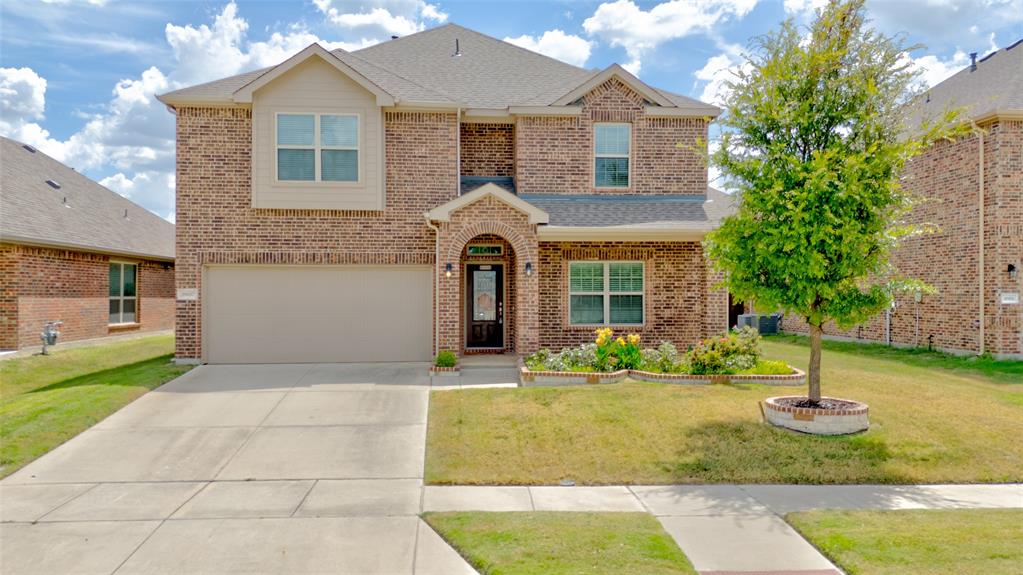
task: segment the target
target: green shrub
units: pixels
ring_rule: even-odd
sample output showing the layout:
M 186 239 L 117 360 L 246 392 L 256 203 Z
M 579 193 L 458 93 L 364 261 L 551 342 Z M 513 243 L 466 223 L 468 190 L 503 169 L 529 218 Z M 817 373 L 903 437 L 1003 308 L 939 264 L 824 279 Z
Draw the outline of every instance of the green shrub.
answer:
M 752 368 L 740 371 L 739 374 L 766 375 L 788 375 L 793 373 L 792 369 L 788 364 L 783 361 L 769 360 L 759 360 L 756 365 Z
M 745 327 L 719 337 L 709 338 L 700 342 L 689 351 L 686 357 L 690 373 L 699 375 L 714 374 L 730 374 L 753 368 L 757 365 L 760 357 L 760 335 L 753 328 Z
M 672 343 L 664 341 L 657 349 L 649 348 L 642 350 L 642 361 L 640 367 L 642 370 L 655 373 L 680 373 L 685 371 L 686 367 L 676 347 Z
M 451 368 L 456 366 L 457 362 L 457 357 L 454 352 L 447 350 L 440 350 L 435 359 L 435 366 L 442 368 Z

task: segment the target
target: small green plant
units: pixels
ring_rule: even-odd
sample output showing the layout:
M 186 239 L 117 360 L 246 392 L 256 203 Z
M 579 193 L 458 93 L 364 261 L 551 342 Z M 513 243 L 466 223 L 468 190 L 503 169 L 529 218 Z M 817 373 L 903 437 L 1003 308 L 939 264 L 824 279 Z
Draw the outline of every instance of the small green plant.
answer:
M 454 352 L 447 350 L 440 350 L 437 355 L 434 363 L 436 367 L 443 368 L 452 368 L 456 366 L 457 362 L 457 357 Z
M 771 360 L 760 360 L 754 367 L 737 372 L 741 374 L 760 375 L 788 375 L 794 372 L 788 364 L 783 361 Z
M 689 372 L 696 375 L 719 374 L 730 374 L 754 368 L 760 359 L 760 335 L 749 326 L 724 335 L 704 340 L 688 351 L 686 359 L 689 366 Z

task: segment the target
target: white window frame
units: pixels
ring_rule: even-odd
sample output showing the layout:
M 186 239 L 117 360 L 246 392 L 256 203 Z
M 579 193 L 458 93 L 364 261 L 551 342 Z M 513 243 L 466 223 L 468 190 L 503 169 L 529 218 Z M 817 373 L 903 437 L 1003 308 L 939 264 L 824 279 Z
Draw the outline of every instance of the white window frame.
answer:
M 568 262 L 567 279 L 568 301 L 568 324 L 572 327 L 643 326 L 647 317 L 646 310 L 646 299 L 645 292 L 647 285 L 645 262 L 640 260 L 572 260 Z M 641 266 L 643 281 L 643 291 L 611 291 L 610 280 L 610 265 L 615 263 L 637 264 Z M 572 291 L 571 284 L 571 265 L 576 264 L 603 264 L 603 290 L 598 292 Z M 572 323 L 572 295 L 599 295 L 603 297 L 603 315 L 604 321 L 600 323 Z M 642 321 L 638 323 L 611 323 L 611 295 L 625 296 L 637 295 L 642 297 Z
M 633 163 L 631 160 L 631 152 L 633 148 L 633 137 L 632 124 L 627 122 L 600 122 L 593 124 L 593 151 L 594 155 L 592 164 L 593 170 L 593 184 L 595 189 L 620 190 L 631 188 L 631 174 L 633 170 Z M 624 154 L 597 153 L 597 126 L 627 126 L 629 129 L 629 152 Z M 626 158 L 628 161 L 628 167 L 627 180 L 625 186 L 600 186 L 597 182 L 597 167 L 596 169 L 597 158 Z
M 108 261 L 108 284 L 109 282 L 109 267 L 118 264 L 121 268 L 119 276 L 120 282 L 118 296 L 110 296 L 108 287 L 108 304 L 107 309 L 108 321 L 108 325 L 131 325 L 139 323 L 139 308 L 138 304 L 139 282 L 139 263 L 135 262 L 115 260 Z M 124 296 L 124 266 L 135 266 L 135 296 Z M 135 302 L 135 320 L 127 322 L 123 321 L 124 313 L 124 301 L 131 300 Z M 109 301 L 116 300 L 120 301 L 118 322 L 109 322 Z
M 273 130 L 273 153 L 274 183 L 291 185 L 298 184 L 357 185 L 362 183 L 363 177 L 363 158 L 362 141 L 363 120 L 361 114 L 348 112 L 278 111 L 274 113 Z M 357 179 L 353 181 L 326 181 L 321 179 L 321 150 L 355 150 L 358 154 Z M 279 175 L 279 166 L 278 153 L 279 149 L 314 150 L 314 180 L 280 180 Z M 321 135 L 320 131 L 321 119 L 323 115 L 332 116 L 350 116 L 356 118 L 356 146 L 321 146 Z M 305 145 L 279 144 L 278 131 L 279 122 L 277 118 L 281 115 L 301 115 L 314 117 L 314 141 L 312 146 Z

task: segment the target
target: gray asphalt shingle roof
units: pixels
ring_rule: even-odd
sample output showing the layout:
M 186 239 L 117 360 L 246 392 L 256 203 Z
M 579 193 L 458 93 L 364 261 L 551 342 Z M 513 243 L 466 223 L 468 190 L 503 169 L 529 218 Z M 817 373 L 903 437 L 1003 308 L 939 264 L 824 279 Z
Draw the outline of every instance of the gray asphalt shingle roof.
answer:
M 454 24 L 448 24 L 351 52 L 334 49 L 333 54 L 398 100 L 459 104 L 472 108 L 504 109 L 510 106 L 548 105 L 600 72 L 574 66 Z M 171 92 L 161 96 L 170 100 L 211 101 L 230 101 L 234 92 L 272 68 L 266 68 Z M 716 115 L 718 109 L 694 99 L 660 90 L 667 98 L 678 106 L 695 109 L 705 108 L 708 114 Z M 460 56 L 454 56 L 456 39 L 459 47 Z
M 173 260 L 175 254 L 175 230 L 174 225 L 39 151 L 31 151 L 18 141 L 0 137 L 0 240 L 77 248 L 89 251 Z M 46 181 L 51 180 L 60 185 L 57 190 Z
M 523 195 L 519 197 L 548 213 L 550 226 L 573 227 L 605 227 L 612 228 L 709 230 L 718 227 L 722 219 L 735 211 L 733 196 L 708 187 L 706 195 L 673 195 L 669 196 L 647 195 L 614 195 L 608 194 L 592 195 L 549 194 Z
M 975 71 L 969 65 L 949 78 L 934 86 L 911 104 L 909 111 L 909 124 L 916 127 L 925 115 L 939 114 L 947 109 L 965 107 L 967 117 L 978 118 L 995 111 L 1023 111 L 1023 39 L 1007 47 L 999 50 L 978 61 Z

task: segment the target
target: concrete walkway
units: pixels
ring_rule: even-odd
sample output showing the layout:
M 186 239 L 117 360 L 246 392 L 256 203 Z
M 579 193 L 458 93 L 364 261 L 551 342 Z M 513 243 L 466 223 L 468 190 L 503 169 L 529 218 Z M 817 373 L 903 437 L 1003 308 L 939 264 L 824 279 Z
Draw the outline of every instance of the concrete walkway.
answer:
M 0 571 L 6 575 L 24 574 L 315 573 L 402 575 L 471 575 L 476 572 L 420 519 L 427 407 L 430 381 L 425 364 L 388 366 L 316 365 L 203 366 L 146 395 L 0 483 Z
M 702 575 L 753 574 L 835 575 L 841 572 L 783 520 L 783 515 L 789 512 L 820 508 L 839 509 L 939 509 L 962 508 L 1023 508 L 1023 485 L 842 486 L 748 485 L 696 485 L 688 486 L 511 487 L 426 486 L 423 507 L 427 511 L 647 511 L 655 515 Z

